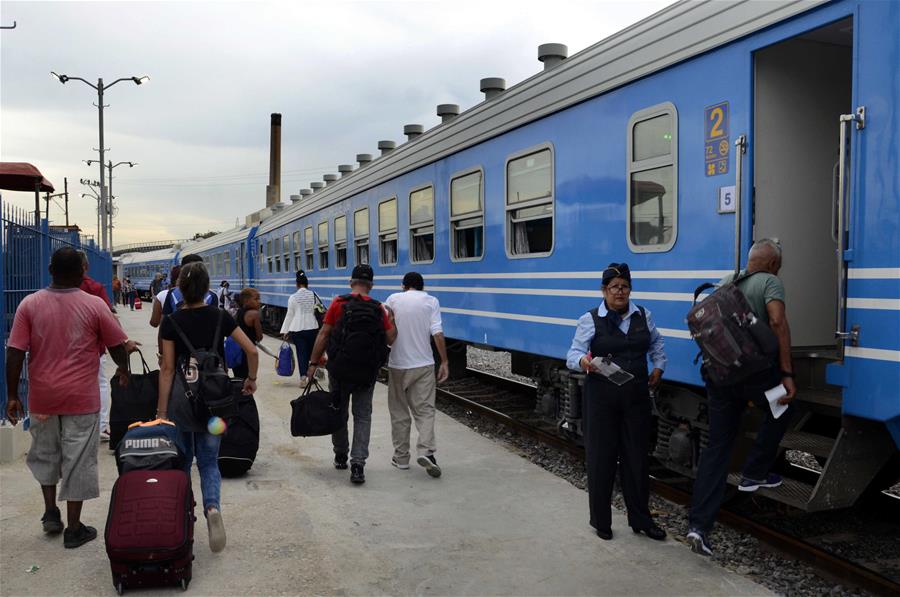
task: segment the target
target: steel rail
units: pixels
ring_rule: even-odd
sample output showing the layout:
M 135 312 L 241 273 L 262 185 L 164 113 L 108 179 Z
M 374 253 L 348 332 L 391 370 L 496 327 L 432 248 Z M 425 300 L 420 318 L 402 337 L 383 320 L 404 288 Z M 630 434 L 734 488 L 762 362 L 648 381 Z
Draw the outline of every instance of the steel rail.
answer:
M 894 580 L 807 542 L 724 508 L 719 512 L 718 521 L 732 528 L 750 535 L 777 550 L 810 565 L 825 578 L 853 585 L 877 594 L 890 595 L 900 595 L 900 583 Z M 560 449 L 579 458 L 584 458 L 584 449 L 565 437 L 546 432 L 497 410 L 467 398 L 454 394 L 451 389 L 438 387 L 436 392 L 440 397 L 507 426 L 523 435 L 534 439 L 551 447 Z M 468 374 L 483 381 L 487 384 L 507 390 L 524 392 L 535 391 L 535 386 L 473 369 L 467 369 Z M 681 505 L 689 505 L 691 493 L 674 486 L 659 478 L 651 477 L 651 487 L 654 493 L 663 498 Z

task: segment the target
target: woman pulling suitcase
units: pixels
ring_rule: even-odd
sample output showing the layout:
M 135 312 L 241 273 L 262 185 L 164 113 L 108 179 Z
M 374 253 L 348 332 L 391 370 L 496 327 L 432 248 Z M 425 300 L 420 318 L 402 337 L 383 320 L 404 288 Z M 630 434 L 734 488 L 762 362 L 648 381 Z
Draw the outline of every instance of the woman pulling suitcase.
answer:
M 196 381 L 198 376 L 197 368 L 192 366 L 192 346 L 199 350 L 217 351 L 224 365 L 224 338 L 229 336 L 236 341 L 244 352 L 248 366 L 248 373 L 243 382 L 242 394 L 249 395 L 255 393 L 258 364 L 258 354 L 255 345 L 238 326 L 230 314 L 214 306 L 207 305 L 204 299 L 209 289 L 209 275 L 203 263 L 192 263 L 182 267 L 178 280 L 178 286 L 184 298 L 184 306 L 164 319 L 161 326 L 162 350 L 157 417 L 174 421 L 182 435 L 182 446 L 185 451 L 185 469 L 189 474 L 192 461 L 196 455 L 200 477 L 205 516 L 207 520 L 210 548 L 215 553 L 225 548 L 226 537 L 220 506 L 221 478 L 218 463 L 218 454 L 221 435 L 209 433 L 207 417 L 188 396 L 186 385 Z M 213 431 L 220 431 L 210 424 Z M 185 344 L 182 333 L 189 343 Z

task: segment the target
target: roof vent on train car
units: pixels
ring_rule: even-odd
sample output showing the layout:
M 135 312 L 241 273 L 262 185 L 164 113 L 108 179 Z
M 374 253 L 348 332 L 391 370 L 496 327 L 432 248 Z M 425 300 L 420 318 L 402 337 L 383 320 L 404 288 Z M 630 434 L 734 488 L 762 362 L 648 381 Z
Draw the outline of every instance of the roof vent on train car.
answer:
M 506 88 L 506 83 L 505 79 L 497 77 L 489 77 L 481 79 L 480 84 L 480 91 L 485 94 L 485 100 L 489 100 L 501 94 Z
M 446 123 L 459 115 L 460 109 L 459 105 L 455 104 L 438 104 L 436 111 L 437 115 L 441 117 L 442 123 Z
M 310 189 L 301 189 L 300 191 L 300 195 L 302 199 L 304 199 L 309 196 L 313 194 L 313 191 Z
M 372 154 L 357 154 L 355 159 L 359 164 L 360 168 L 364 167 L 372 161 Z
M 396 145 L 395 141 L 387 140 L 378 141 L 377 147 L 381 151 L 382 156 L 386 155 L 395 149 Z
M 312 192 L 315 193 L 319 191 L 321 189 L 325 187 L 325 183 L 323 182 L 315 181 L 310 183 L 310 187 L 312 188 Z
M 547 70 L 559 64 L 567 58 L 568 54 L 568 47 L 564 44 L 554 43 L 541 44 L 538 48 L 538 60 L 544 63 L 544 70 Z
M 404 126 L 403 133 L 407 136 L 407 140 L 409 141 L 424 133 L 424 129 L 423 125 L 419 124 L 408 124 Z
M 300 201 L 301 199 L 301 195 L 297 194 L 291 194 L 289 197 L 292 204 L 294 204 Z
M 334 174 L 326 174 L 322 177 L 325 182 L 326 186 L 327 186 L 334 182 L 338 180 L 338 176 Z
M 269 208 L 273 214 L 279 212 L 285 208 L 287 206 L 283 203 L 279 202 L 280 203 L 276 203 Z
M 353 170 L 353 166 L 350 164 L 343 164 L 338 166 L 338 170 L 341 178 L 348 176 Z

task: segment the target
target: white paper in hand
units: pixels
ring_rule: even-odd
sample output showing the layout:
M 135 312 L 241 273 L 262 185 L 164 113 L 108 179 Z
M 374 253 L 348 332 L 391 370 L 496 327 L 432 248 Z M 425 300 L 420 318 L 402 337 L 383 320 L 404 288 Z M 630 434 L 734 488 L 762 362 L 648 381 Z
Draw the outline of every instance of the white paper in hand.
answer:
M 774 418 L 777 419 L 787 410 L 788 406 L 787 404 L 779 404 L 778 400 L 787 395 L 787 391 L 783 383 L 776 386 L 765 392 L 765 395 L 768 401 Z

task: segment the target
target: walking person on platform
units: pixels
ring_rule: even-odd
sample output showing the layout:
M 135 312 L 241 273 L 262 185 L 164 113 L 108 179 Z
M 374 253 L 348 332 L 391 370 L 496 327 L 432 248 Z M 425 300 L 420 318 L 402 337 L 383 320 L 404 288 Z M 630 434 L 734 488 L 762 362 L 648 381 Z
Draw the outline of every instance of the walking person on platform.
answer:
M 136 349 L 112 314 L 107 303 L 80 290 L 84 272 L 81 256 L 73 248 L 65 247 L 54 252 L 50 261 L 51 285 L 24 298 L 16 312 L 6 351 L 7 417 L 14 426 L 26 412 L 18 396 L 19 382 L 27 352 L 29 381 L 28 404 L 31 420 L 30 432 L 32 440 L 26 463 L 41 487 L 45 505 L 42 526 L 45 533 L 58 534 L 64 530 L 60 511 L 56 504 L 59 483 L 58 500 L 67 502 L 67 526 L 64 533 L 64 547 L 75 548 L 96 538 L 97 530 L 81 522 L 82 501 L 99 497 L 99 482 L 97 464 L 100 402 L 99 398 L 97 350 L 105 346 L 116 363 L 120 383 L 128 384 L 127 354 Z
M 182 434 L 182 446 L 185 451 L 185 470 L 189 474 L 195 456 L 200 477 L 204 512 L 207 519 L 210 549 L 215 553 L 225 548 L 226 536 L 221 511 L 221 477 L 218 465 L 218 453 L 221 435 L 213 435 L 207 430 L 208 416 L 205 406 L 197 404 L 187 396 L 187 382 L 197 379 L 198 373 L 185 337 L 196 350 L 218 350 L 224 364 L 224 338 L 229 335 L 242 347 L 249 364 L 249 373 L 244 379 L 242 393 L 249 396 L 255 392 L 258 366 L 258 354 L 255 345 L 237 325 L 231 315 L 215 306 L 210 306 L 205 300 L 209 290 L 209 275 L 203 263 L 194 262 L 181 268 L 177 285 L 184 300 L 184 306 L 164 319 L 161 326 L 162 347 L 157 418 L 172 419 Z
M 308 365 L 319 330 L 319 323 L 316 317 L 316 310 L 322 307 L 322 303 L 316 293 L 308 289 L 308 279 L 304 271 L 300 270 L 296 274 L 296 281 L 297 291 L 288 298 L 288 309 L 280 331 L 283 339 L 292 341 L 296 348 L 300 388 L 306 387 L 308 381 L 307 376 Z
M 587 464 L 590 513 L 590 523 L 601 539 L 612 540 L 611 517 L 611 500 L 616 472 L 618 467 L 627 511 L 628 523 L 635 533 L 644 533 L 654 540 L 664 540 L 667 533 L 653 521 L 649 509 L 649 487 L 648 454 L 651 429 L 651 402 L 649 390 L 658 386 L 667 362 L 662 337 L 652 321 L 649 310 L 630 301 L 631 285 L 630 269 L 626 263 L 611 263 L 603 273 L 601 289 L 604 297 L 603 302 L 579 318 L 575 335 L 567 356 L 567 367 L 587 372 L 583 390 L 583 430 Z M 599 369 L 592 364 L 592 357 L 604 358 L 604 369 Z M 653 367 L 652 373 L 648 371 L 648 355 Z M 611 378 L 609 369 L 621 370 Z
M 263 336 L 260 313 L 261 297 L 257 289 L 249 287 L 241 290 L 238 296 L 238 308 L 235 319 L 238 326 L 254 344 L 262 340 Z M 240 364 L 232 369 L 233 377 L 245 379 L 249 376 L 249 362 L 245 352 Z
M 136 291 L 135 287 L 128 276 L 124 281 L 123 287 L 123 291 L 125 295 L 125 302 L 133 312 L 134 306 Z
M 162 291 L 164 283 L 164 277 L 162 273 L 157 272 L 154 276 L 154 278 L 150 285 L 150 294 L 151 298 L 156 296 L 160 292 Z
M 98 383 L 100 400 L 99 431 L 100 442 L 109 442 L 110 385 L 105 373 L 106 358 L 105 353 L 105 347 L 100 347 Z M 111 303 L 103 285 L 91 278 L 88 274 L 90 264 L 87 254 L 83 251 L 79 251 L 82 261 L 84 274 L 80 288 L 87 293 L 100 298 L 107 304 L 112 312 L 116 312 L 115 308 Z
M 112 281 L 112 285 L 114 304 L 117 306 L 122 303 L 122 281 L 118 277 L 114 275 Z
M 379 302 L 369 296 L 373 283 L 373 270 L 368 264 L 354 266 L 350 282 L 351 293 L 334 298 L 325 316 L 323 325 L 317 336 L 306 375 L 311 381 L 327 345 L 329 381 L 330 389 L 341 409 L 346 422 L 352 399 L 353 437 L 351 448 L 347 426 L 332 435 L 335 469 L 346 469 L 349 457 L 352 483 L 360 484 L 365 482 L 364 467 L 368 454 L 374 386 L 379 369 L 386 363 L 390 345 L 398 336 L 390 315 Z
M 701 454 L 692 496 L 687 539 L 694 553 L 711 556 L 712 551 L 707 537 L 713 526 L 724 495 L 732 449 L 742 416 L 749 401 L 765 411 L 765 418 L 743 468 L 742 479 L 737 489 L 751 493 L 761 488 L 772 488 L 781 485 L 783 479 L 770 471 L 777 456 L 780 442 L 790 424 L 793 408 L 775 419 L 765 396 L 766 391 L 782 384 L 788 393 L 778 403 L 789 405 L 796 393 L 791 355 L 791 334 L 785 310 L 785 295 L 783 283 L 777 276 L 782 264 L 781 245 L 774 239 L 763 239 L 754 243 L 749 252 L 747 268 L 738 274 L 730 274 L 720 281 L 720 286 L 738 278 L 737 287 L 745 296 L 754 314 L 771 328 L 778 340 L 778 354 L 768 369 L 754 375 L 739 384 L 725 387 L 713 385 L 705 375 L 708 399 L 709 437 L 707 446 Z
M 438 299 L 424 292 L 424 279 L 418 272 L 408 272 L 402 280 L 403 292 L 391 294 L 385 302 L 385 306 L 392 315 L 397 329 L 397 338 L 392 347 L 388 363 L 389 378 L 388 403 L 391 419 L 393 448 L 392 465 L 403 470 L 409 469 L 411 418 L 415 421 L 418 434 L 417 448 L 417 463 L 426 469 L 429 475 L 436 478 L 441 476 L 441 470 L 434 455 L 436 449 L 434 429 L 436 382 L 444 382 L 449 375 L 448 362 Z M 433 353 L 431 343 L 433 339 L 441 360 L 436 380 Z

